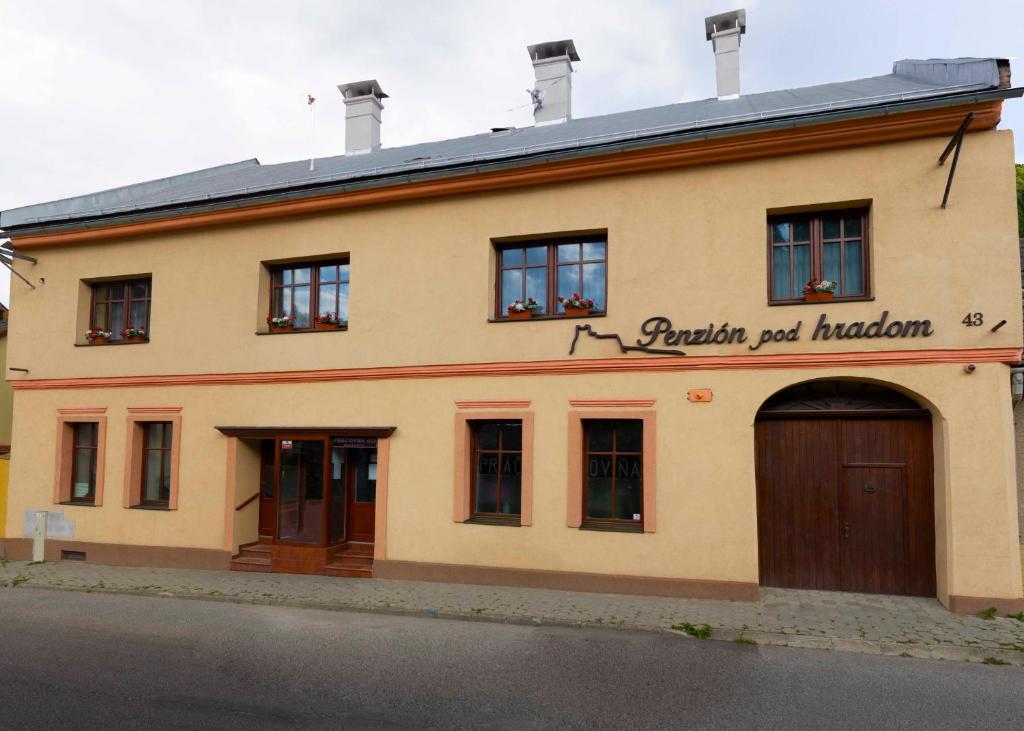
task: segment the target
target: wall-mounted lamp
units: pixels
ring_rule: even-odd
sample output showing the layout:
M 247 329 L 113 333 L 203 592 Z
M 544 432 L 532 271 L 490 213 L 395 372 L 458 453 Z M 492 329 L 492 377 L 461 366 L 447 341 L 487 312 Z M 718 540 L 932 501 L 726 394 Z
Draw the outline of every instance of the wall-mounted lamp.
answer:
M 968 374 L 972 374 L 976 371 L 977 367 L 975 364 L 968 364 L 964 366 L 964 372 Z

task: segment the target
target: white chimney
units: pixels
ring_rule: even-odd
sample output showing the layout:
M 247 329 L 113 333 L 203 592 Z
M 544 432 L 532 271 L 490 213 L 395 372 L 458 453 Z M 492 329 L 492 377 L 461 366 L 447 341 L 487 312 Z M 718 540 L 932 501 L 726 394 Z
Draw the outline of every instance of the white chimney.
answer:
M 528 50 L 534 68 L 536 81 L 534 88 L 530 93 L 533 99 L 535 124 L 539 125 L 562 122 L 571 118 L 572 82 L 572 62 L 580 61 L 572 39 L 529 45 Z
M 746 33 L 745 8 L 705 18 L 706 38 L 712 42 L 716 61 L 717 94 L 719 99 L 727 99 L 738 98 L 740 91 L 739 51 L 741 42 L 741 35 Z
M 388 97 L 375 79 L 339 85 L 337 87 L 343 96 L 346 109 L 345 146 L 347 155 L 368 153 L 380 149 L 380 129 L 383 106 L 381 100 Z

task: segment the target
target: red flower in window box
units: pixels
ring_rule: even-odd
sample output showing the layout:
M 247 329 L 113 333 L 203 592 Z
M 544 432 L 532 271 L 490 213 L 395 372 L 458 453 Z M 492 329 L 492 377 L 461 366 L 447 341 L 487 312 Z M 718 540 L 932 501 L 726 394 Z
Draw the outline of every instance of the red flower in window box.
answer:
M 145 328 L 130 326 L 121 331 L 120 334 L 123 342 L 132 343 L 144 342 L 148 340 Z
M 94 328 L 85 332 L 85 337 L 90 345 L 98 345 L 107 344 L 112 335 L 112 331 L 108 331 L 98 328 Z
M 346 323 L 340 319 L 338 313 L 334 312 L 326 312 L 316 316 L 316 325 L 317 329 L 337 329 L 341 327 Z
M 267 320 L 271 332 L 285 332 L 290 331 L 293 329 L 295 318 L 291 316 L 276 317 L 268 315 Z
M 511 319 L 526 319 L 531 318 L 540 306 L 534 298 L 528 298 L 525 302 L 514 300 L 507 308 L 507 316 Z
M 837 286 L 836 281 L 812 279 L 805 285 L 803 292 L 805 302 L 812 302 L 831 301 L 834 297 Z
M 559 296 L 558 301 L 562 305 L 567 316 L 580 316 L 589 314 L 594 305 L 593 299 L 585 299 L 578 293 L 574 292 L 570 298 Z

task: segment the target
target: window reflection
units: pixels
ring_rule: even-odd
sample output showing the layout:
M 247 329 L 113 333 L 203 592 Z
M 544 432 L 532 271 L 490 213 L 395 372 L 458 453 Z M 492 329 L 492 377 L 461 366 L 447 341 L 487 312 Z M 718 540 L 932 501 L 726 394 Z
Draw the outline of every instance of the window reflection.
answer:
M 298 329 L 314 328 L 319 317 L 333 324 L 347 324 L 349 317 L 349 286 L 350 264 L 341 262 L 331 262 L 313 266 L 307 264 L 275 268 L 272 273 L 271 317 L 294 318 L 292 326 Z
M 603 240 L 585 241 L 560 241 L 539 245 L 501 247 L 497 257 L 498 317 L 505 317 L 511 304 L 532 299 L 538 304 L 534 314 L 564 314 L 564 309 L 558 301 L 559 297 L 569 297 L 576 292 L 584 299 L 594 300 L 594 311 L 604 312 L 607 307 L 607 242 Z

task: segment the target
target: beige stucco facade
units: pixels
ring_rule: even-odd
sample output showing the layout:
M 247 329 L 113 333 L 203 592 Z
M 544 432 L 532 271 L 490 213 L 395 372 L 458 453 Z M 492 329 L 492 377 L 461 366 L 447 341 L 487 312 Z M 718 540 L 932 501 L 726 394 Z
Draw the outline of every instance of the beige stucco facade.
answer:
M 778 390 L 813 378 L 867 379 L 909 394 L 933 414 L 937 595 L 1015 601 L 1022 597 L 1013 419 L 1008 365 L 984 353 L 1013 351 L 1022 345 L 1021 292 L 1013 262 L 1016 255 L 1012 137 L 1007 131 L 985 131 L 967 137 L 948 209 L 938 208 L 947 171 L 934 162 L 946 140 L 930 138 L 452 197 L 39 250 L 31 276 L 46 282 L 34 290 L 14 285 L 9 359 L 30 370 L 25 380 L 82 379 L 50 388 L 16 389 L 7 536 L 18 536 L 27 509 L 52 509 L 58 409 L 106 409 L 105 499 L 100 507 L 61 506 L 78 542 L 203 549 L 230 554 L 255 537 L 255 508 L 233 509 L 257 489 L 258 458 L 244 440 L 234 445 L 215 426 L 391 426 L 384 560 L 758 585 L 753 421 L 760 405 Z M 745 327 L 749 343 L 690 346 L 682 358 L 621 353 L 612 341 L 583 338 L 570 358 L 573 321 L 490 322 L 494 316 L 494 241 L 592 230 L 608 233 L 608 315 L 585 323 L 634 343 L 645 318 L 663 314 L 678 328 Z M 657 424 L 657 529 L 644 534 L 583 531 L 566 527 L 569 399 L 651 400 Z M 873 301 L 771 307 L 766 303 L 766 217 L 775 210 L 869 203 Z M 453 521 L 453 418 L 459 400 L 528 401 L 534 420 L 533 524 L 516 529 Z M 266 262 L 342 254 L 351 261 L 350 322 L 347 332 L 266 335 Z M 177 510 L 148 512 L 123 507 L 129 408 L 181 407 L 181 453 Z M 153 280 L 151 342 L 133 347 L 85 347 L 86 279 L 151 274 Z M 930 320 L 934 335 L 891 339 L 812 340 L 812 330 L 822 312 L 831 323 L 876 320 L 884 310 L 895 320 Z M 762 329 L 790 329 L 801 321 L 800 339 L 751 349 Z M 291 374 L 284 378 L 229 382 L 224 374 Z M 981 312 L 998 330 L 961 324 L 968 312 Z M 711 403 L 690 403 L 687 391 L 711 389 Z M 873 358 L 825 355 L 879 353 Z M 544 374 L 544 362 L 564 364 Z

